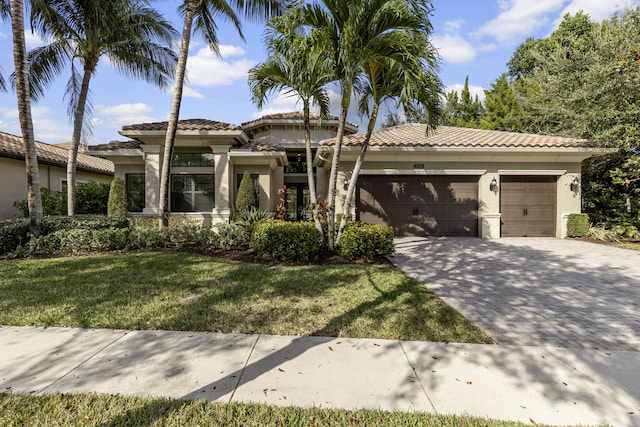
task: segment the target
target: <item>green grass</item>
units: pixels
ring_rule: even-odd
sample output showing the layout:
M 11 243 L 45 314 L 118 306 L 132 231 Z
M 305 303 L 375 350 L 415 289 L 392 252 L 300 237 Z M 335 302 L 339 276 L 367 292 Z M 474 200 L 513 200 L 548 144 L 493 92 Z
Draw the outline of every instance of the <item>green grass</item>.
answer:
M 0 324 L 97 328 L 178 330 L 287 335 L 309 335 L 480 343 L 492 342 L 489 337 L 424 287 L 392 266 L 372 265 L 267 266 L 220 259 L 198 254 L 167 252 L 138 253 L 45 259 L 0 261 Z
M 617 243 L 615 246 L 622 248 L 627 249 L 633 250 L 640 251 L 640 243 L 636 242 L 624 242 L 622 243 Z
M 292 407 L 282 408 L 259 404 L 237 403 L 224 404 L 210 403 L 203 400 L 193 401 L 87 394 L 59 394 L 36 397 L 0 393 L 0 425 L 15 426 L 29 425 L 84 426 L 242 426 L 307 426 L 311 427 L 330 426 L 451 426 L 525 426 L 525 424 L 462 416 L 447 416 L 423 413 L 391 412 L 364 410 L 350 411 L 313 408 L 305 409 Z

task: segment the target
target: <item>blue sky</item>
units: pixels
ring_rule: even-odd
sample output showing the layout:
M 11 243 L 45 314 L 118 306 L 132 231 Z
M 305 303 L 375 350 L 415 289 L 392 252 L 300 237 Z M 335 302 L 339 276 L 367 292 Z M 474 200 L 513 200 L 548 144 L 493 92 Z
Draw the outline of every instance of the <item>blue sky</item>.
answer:
M 488 88 L 500 74 L 506 71 L 506 63 L 516 47 L 528 37 L 545 37 L 555 29 L 564 14 L 582 10 L 590 14 L 593 20 L 601 21 L 617 10 L 640 6 L 639 0 L 432 0 L 435 10 L 432 17 L 434 32 L 432 40 L 442 58 L 440 77 L 449 90 L 461 88 L 468 74 L 472 93 L 483 97 L 483 88 Z M 300 109 L 293 98 L 277 97 L 260 113 L 251 102 L 247 82 L 247 70 L 264 59 L 263 25 L 244 23 L 246 42 L 242 41 L 231 27 L 225 24 L 220 24 L 221 58 L 214 56 L 199 37 L 192 38 L 188 69 L 190 81 L 185 90 L 180 118 L 203 118 L 238 124 L 266 114 Z M 170 88 L 162 90 L 142 82 L 122 77 L 105 61 L 101 61 L 92 82 L 93 121 L 94 135 L 88 144 L 94 144 L 123 139 L 117 132 L 124 124 L 167 120 L 171 99 Z M 63 97 L 64 87 L 69 76 L 67 72 L 60 76 L 57 83 L 33 109 L 35 134 L 37 140 L 52 143 L 70 141 L 72 132 Z M 10 93 L 0 93 L 0 131 L 20 135 L 15 95 Z M 2 23 L 0 27 L 0 72 L 7 78 L 13 68 L 10 23 Z M 181 28 L 180 20 L 175 11 L 177 2 L 163 0 L 154 3 L 177 28 Z M 45 42 L 27 32 L 28 48 L 41 45 Z M 334 103 L 333 114 L 338 114 L 338 93 L 331 93 Z M 348 120 L 358 123 L 362 120 L 353 113 Z

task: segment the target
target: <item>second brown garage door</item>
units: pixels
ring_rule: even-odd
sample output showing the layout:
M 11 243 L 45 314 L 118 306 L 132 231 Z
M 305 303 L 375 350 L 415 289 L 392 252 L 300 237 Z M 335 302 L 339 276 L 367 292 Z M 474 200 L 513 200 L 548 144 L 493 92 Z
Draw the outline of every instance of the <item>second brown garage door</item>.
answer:
M 360 176 L 358 183 L 358 192 L 357 205 L 359 219 L 364 222 L 392 226 L 396 235 L 437 236 L 478 236 L 477 212 L 478 208 L 478 177 L 474 176 L 386 176 Z
M 517 236 L 532 237 L 550 237 L 555 236 L 556 200 L 556 186 L 557 178 L 553 176 L 502 176 L 500 194 L 501 218 L 502 227 L 501 232 L 502 237 L 513 237 Z

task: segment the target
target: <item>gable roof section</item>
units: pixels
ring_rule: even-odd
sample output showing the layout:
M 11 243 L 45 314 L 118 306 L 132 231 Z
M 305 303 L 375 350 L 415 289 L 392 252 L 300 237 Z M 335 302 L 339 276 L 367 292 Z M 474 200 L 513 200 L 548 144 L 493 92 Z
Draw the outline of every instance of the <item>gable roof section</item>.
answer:
M 294 124 L 299 125 L 303 125 L 304 119 L 304 114 L 301 110 L 297 112 L 287 112 L 271 114 L 262 116 L 254 120 L 242 123 L 242 128 L 247 132 L 262 127 L 260 126 L 279 125 L 289 125 Z M 333 127 L 337 127 L 339 121 L 338 117 L 330 115 L 323 118 L 317 113 L 310 113 L 310 120 L 312 125 L 321 124 L 325 126 L 330 125 Z M 351 123 L 347 123 L 345 129 L 347 134 L 357 133 L 358 125 Z
M 62 167 L 66 169 L 68 158 L 69 150 L 58 146 L 36 141 L 36 150 L 39 163 Z M 79 152 L 77 159 L 77 170 L 113 176 L 114 172 L 114 166 L 111 161 L 87 155 Z M 25 155 L 22 137 L 2 132 L 0 132 L 0 156 L 12 158 L 24 161 Z
M 427 131 L 427 125 L 412 123 L 377 130 L 372 133 L 370 147 L 400 148 L 467 149 L 533 149 L 540 148 L 575 149 L 598 148 L 598 144 L 592 141 L 566 137 L 508 132 L 445 126 L 439 126 L 434 130 Z M 361 146 L 367 134 L 362 133 L 344 137 L 343 147 L 352 147 Z M 335 138 L 321 141 L 320 146 L 329 147 L 335 145 Z
M 243 130 L 239 126 L 227 123 L 204 119 L 187 119 L 178 121 L 178 131 L 214 131 Z M 122 131 L 129 131 L 133 130 L 138 131 L 166 131 L 168 126 L 168 121 L 162 122 L 155 122 L 127 125 L 122 127 Z

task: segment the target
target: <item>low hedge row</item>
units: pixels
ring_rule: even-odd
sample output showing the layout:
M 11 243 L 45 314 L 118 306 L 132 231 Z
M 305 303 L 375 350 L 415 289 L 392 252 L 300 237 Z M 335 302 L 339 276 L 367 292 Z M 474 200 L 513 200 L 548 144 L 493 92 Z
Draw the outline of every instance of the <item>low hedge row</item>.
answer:
M 369 260 L 393 254 L 394 248 L 394 233 L 391 228 L 378 225 L 369 224 L 358 222 L 350 222 L 346 227 L 343 233 L 340 241 L 339 250 L 340 256 L 346 259 L 352 259 L 361 257 Z
M 282 261 L 290 261 L 313 262 L 317 261 L 320 251 L 319 234 L 315 227 L 312 223 L 304 222 L 289 222 L 281 220 L 265 220 L 254 225 L 254 229 L 251 236 L 250 244 L 259 256 L 266 257 Z

